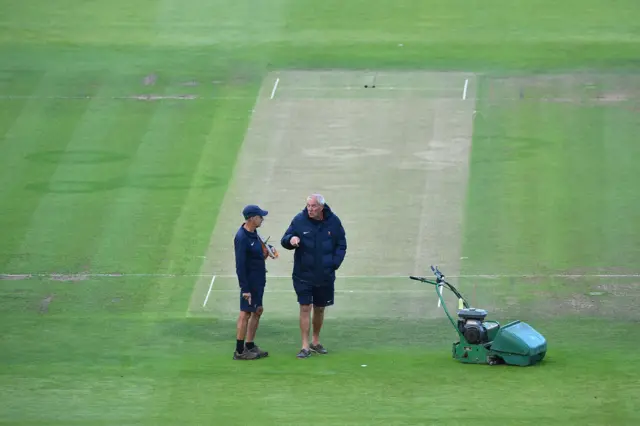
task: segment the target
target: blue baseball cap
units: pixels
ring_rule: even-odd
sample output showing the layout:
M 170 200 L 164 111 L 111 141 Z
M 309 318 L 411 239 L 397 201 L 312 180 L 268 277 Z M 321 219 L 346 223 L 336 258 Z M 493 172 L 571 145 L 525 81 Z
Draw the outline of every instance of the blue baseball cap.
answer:
M 257 216 L 263 216 L 261 217 L 267 216 L 268 212 L 268 211 L 261 209 L 259 206 L 255 205 L 248 205 L 243 209 L 242 213 L 245 219 L 249 219 L 250 217 Z

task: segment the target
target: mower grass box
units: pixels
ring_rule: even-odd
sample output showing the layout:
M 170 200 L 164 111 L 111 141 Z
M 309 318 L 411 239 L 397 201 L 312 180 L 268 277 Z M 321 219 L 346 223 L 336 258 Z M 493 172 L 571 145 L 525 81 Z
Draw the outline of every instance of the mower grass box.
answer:
M 435 282 L 419 277 L 409 277 L 412 279 L 435 285 L 436 293 L 440 299 L 446 314 L 459 336 L 459 341 L 454 343 L 452 347 L 452 357 L 460 361 L 466 363 L 495 365 L 500 364 L 523 366 L 533 365 L 543 360 L 547 350 L 547 346 L 545 338 L 531 326 L 521 321 L 514 321 L 503 326 L 496 321 L 486 321 L 487 310 L 470 308 L 467 302 L 453 286 L 444 280 L 444 275 L 436 268 L 432 266 L 432 270 L 436 276 Z M 464 308 L 459 310 L 457 324 L 453 320 L 446 307 L 445 302 L 439 289 L 441 286 L 446 287 L 456 295 L 463 304 Z

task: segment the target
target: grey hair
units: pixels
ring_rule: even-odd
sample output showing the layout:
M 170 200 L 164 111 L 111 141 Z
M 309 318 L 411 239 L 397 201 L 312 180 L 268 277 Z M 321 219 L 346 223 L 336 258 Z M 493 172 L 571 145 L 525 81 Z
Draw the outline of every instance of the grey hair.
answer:
M 307 197 L 307 201 L 314 199 L 321 205 L 325 205 L 326 202 L 324 197 L 321 194 L 315 193 L 313 194 L 312 194 Z

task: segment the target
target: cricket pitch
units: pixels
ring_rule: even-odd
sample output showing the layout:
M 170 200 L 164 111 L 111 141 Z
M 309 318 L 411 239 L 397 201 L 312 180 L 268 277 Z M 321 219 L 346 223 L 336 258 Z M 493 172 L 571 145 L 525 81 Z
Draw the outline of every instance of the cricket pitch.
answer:
M 322 193 L 345 227 L 348 245 L 347 257 L 337 275 L 335 305 L 328 309 L 327 318 L 359 317 L 434 318 L 443 316 L 434 288 L 408 279 L 408 275 L 430 275 L 429 264 L 436 264 L 449 275 L 460 273 L 461 241 L 476 95 L 476 77 L 469 73 L 409 72 L 302 71 L 276 73 L 267 77 L 258 97 L 250 124 L 203 263 L 202 272 L 209 275 L 196 282 L 188 314 L 228 319 L 236 318 L 239 307 L 239 290 L 235 272 L 233 238 L 242 221 L 241 210 L 247 204 L 258 204 L 270 212 L 259 233 L 270 238 L 281 254 L 280 259 L 267 261 L 267 287 L 264 299 L 265 314 L 271 317 L 293 317 L 299 314 L 291 280 L 293 253 L 280 247 L 280 239 L 294 215 L 304 207 L 306 195 L 315 192 Z M 456 297 L 444 292 L 447 302 L 457 306 Z

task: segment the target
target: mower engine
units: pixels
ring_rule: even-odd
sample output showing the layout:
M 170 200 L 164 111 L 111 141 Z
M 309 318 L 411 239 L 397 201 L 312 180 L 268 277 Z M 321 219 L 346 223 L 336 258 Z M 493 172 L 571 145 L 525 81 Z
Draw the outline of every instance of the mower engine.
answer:
M 483 323 L 487 314 L 487 310 L 472 308 L 467 308 L 458 311 L 458 329 L 469 344 L 478 344 L 487 343 L 489 340 L 487 330 Z

